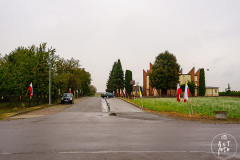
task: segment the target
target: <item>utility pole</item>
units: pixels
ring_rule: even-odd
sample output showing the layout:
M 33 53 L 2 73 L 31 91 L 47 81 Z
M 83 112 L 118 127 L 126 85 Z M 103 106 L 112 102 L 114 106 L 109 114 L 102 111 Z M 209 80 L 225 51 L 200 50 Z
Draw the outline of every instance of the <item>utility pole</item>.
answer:
M 51 103 L 51 66 L 50 53 L 49 56 L 49 106 Z

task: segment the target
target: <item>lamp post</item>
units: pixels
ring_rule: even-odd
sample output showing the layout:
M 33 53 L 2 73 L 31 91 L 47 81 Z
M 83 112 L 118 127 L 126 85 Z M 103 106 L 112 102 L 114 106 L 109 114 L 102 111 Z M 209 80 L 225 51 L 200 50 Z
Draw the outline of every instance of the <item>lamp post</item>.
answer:
M 51 103 L 51 66 L 50 53 L 49 56 L 49 106 Z

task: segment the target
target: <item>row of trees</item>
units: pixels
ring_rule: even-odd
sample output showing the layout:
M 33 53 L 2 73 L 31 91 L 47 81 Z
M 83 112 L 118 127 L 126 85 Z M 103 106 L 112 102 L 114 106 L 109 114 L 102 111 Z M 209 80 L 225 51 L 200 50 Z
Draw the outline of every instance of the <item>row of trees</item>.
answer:
M 0 96 L 2 100 L 13 102 L 16 101 L 22 101 L 28 97 L 29 97 L 28 88 L 32 81 L 33 87 L 33 100 L 37 101 L 38 104 L 47 102 L 49 91 L 49 66 L 51 70 L 51 93 L 53 100 L 58 99 L 60 95 L 67 91 L 70 87 L 72 91 L 79 91 L 79 95 L 86 95 L 95 94 L 96 88 L 91 85 L 91 77 L 90 73 L 81 68 L 79 61 L 74 59 L 66 60 L 55 55 L 56 50 L 52 48 L 46 48 L 47 43 L 43 43 L 38 47 L 33 45 L 27 48 L 23 47 L 19 47 L 7 55 L 0 58 Z
M 228 86 L 225 90 L 225 92 L 219 92 L 219 95 L 222 96 L 240 96 L 240 91 L 232 91 L 229 83 L 228 82 Z
M 151 87 L 162 91 L 161 95 L 166 95 L 168 90 L 172 89 L 176 89 L 177 83 L 179 83 L 179 74 L 180 66 L 177 62 L 177 60 L 175 56 L 167 51 L 163 52 L 165 53 L 161 53 L 157 56 L 155 61 L 152 67 L 152 72 L 149 74 Z M 109 74 L 109 77 L 107 83 L 107 87 L 106 91 L 109 92 L 116 92 L 117 89 L 122 89 L 125 87 L 128 94 L 130 94 L 132 90 L 132 85 L 131 87 L 130 82 L 132 79 L 132 72 L 129 70 L 126 71 L 125 76 L 125 81 L 124 79 L 124 75 L 122 67 L 120 60 L 119 60 L 115 62 L 114 63 L 112 69 Z M 206 91 L 205 82 L 205 76 L 204 69 L 200 69 L 199 88 L 199 93 L 197 93 L 201 96 L 204 96 Z M 188 82 L 188 84 L 191 94 L 194 95 L 195 93 L 196 86 L 194 82 Z M 181 86 L 181 87 L 184 92 L 185 87 L 185 84 Z
M 125 88 L 127 93 L 128 94 L 130 95 L 132 91 L 132 84 L 131 86 L 130 82 L 132 79 L 132 71 L 128 70 L 126 70 L 125 75 L 125 79 L 124 76 L 124 71 L 123 71 L 120 59 L 117 60 L 119 61 L 114 62 L 113 67 L 112 65 L 112 70 L 110 71 L 108 80 L 106 86 L 107 87 L 106 92 L 114 92 L 116 93 L 118 89 L 119 92 Z

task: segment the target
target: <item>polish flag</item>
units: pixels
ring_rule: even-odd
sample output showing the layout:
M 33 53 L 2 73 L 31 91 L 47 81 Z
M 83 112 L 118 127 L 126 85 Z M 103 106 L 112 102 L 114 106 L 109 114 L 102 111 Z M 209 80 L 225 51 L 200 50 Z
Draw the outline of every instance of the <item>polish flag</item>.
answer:
M 30 92 L 30 96 L 33 96 L 33 92 L 32 81 L 28 89 Z
M 177 101 L 180 102 L 180 95 L 182 92 L 181 88 L 180 87 L 178 83 L 177 88 Z
M 124 86 L 124 89 L 123 94 L 125 95 L 126 94 L 126 90 Z
M 184 97 L 184 101 L 185 103 L 188 99 L 188 98 L 190 91 L 188 87 L 187 83 L 186 81 L 185 88 Z

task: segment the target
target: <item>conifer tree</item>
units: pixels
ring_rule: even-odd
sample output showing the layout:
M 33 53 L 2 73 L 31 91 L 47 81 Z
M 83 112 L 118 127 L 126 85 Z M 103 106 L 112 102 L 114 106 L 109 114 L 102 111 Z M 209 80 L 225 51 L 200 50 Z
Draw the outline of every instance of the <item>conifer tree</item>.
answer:
M 132 91 L 132 85 L 130 83 L 132 79 L 132 71 L 128 70 L 126 70 L 125 75 L 125 86 L 127 94 L 129 94 L 130 95 Z
M 205 73 L 203 68 L 201 69 L 200 70 L 199 85 L 199 96 L 204 96 L 206 92 L 205 79 Z

